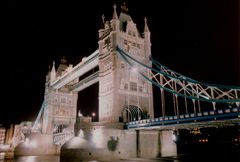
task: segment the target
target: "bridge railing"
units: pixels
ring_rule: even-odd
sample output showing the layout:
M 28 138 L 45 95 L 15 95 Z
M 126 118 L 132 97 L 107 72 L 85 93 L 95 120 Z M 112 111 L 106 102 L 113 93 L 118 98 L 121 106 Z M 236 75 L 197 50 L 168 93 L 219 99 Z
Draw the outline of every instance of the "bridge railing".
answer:
M 65 132 L 53 134 L 53 143 L 56 145 L 62 145 L 67 141 L 74 136 L 74 132 L 70 131 L 72 132 Z
M 125 124 L 125 128 L 127 129 L 145 127 L 152 127 L 157 126 L 172 125 L 188 123 L 193 123 L 207 121 L 214 121 L 218 120 L 219 121 L 224 120 L 228 120 L 235 119 L 240 120 L 240 107 L 236 107 L 234 108 L 220 109 L 216 111 L 207 111 L 195 113 L 186 114 L 182 114 L 178 116 L 177 115 L 173 116 L 167 116 L 150 119 L 147 119 L 132 121 Z M 240 124 L 240 121 L 237 122 Z

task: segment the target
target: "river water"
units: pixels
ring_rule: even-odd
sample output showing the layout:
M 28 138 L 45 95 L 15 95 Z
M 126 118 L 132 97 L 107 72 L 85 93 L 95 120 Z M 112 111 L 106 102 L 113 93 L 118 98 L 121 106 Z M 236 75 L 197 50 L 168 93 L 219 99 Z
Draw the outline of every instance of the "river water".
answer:
M 17 157 L 11 160 L 7 160 L 1 161 L 0 162 L 60 162 L 60 157 L 58 156 L 23 156 L 21 157 Z M 134 158 L 136 159 L 124 159 L 116 161 L 113 162 L 132 162 L 136 161 L 147 162 L 168 162 L 172 161 L 176 162 L 180 162 L 179 160 L 163 159 L 140 159 Z M 83 161 L 86 162 L 100 162 L 98 161 Z
M 214 145 L 206 144 L 202 145 L 196 144 L 195 145 L 191 145 L 191 147 L 184 145 L 180 147 L 179 152 L 179 157 L 175 158 L 167 158 L 145 159 L 141 159 L 137 158 L 131 159 L 124 159 L 112 162 L 240 162 L 240 145 L 237 144 L 233 145 L 226 144 Z M 60 157 L 58 156 L 19 156 L 9 160 L 0 161 L 1 162 L 60 162 Z M 98 161 L 83 161 L 86 162 L 100 162 Z
M 116 161 L 113 162 L 240 162 L 240 158 L 224 157 L 224 154 L 223 156 L 219 155 L 219 157 L 209 156 L 205 156 L 197 155 L 199 156 L 184 158 L 167 158 L 149 159 L 142 159 L 138 158 L 130 159 L 124 159 Z M 19 157 L 15 157 L 14 159 L 1 161 L 0 159 L 0 162 L 60 162 L 60 157 L 58 156 L 23 156 Z M 81 162 L 101 162 L 99 161 L 78 161 Z M 71 162 L 70 160 L 69 162 Z M 239 155 L 240 156 L 240 153 Z
M 5 160 L 2 162 L 60 162 L 60 157 L 58 156 L 23 156 L 19 157 L 15 157 L 14 159 Z

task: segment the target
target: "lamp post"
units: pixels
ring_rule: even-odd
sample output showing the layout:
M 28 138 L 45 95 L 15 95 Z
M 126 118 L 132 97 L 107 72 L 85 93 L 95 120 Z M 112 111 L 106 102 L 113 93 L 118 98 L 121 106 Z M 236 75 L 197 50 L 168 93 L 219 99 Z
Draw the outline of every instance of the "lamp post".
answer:
M 92 121 L 95 121 L 95 119 L 94 119 L 96 115 L 94 111 L 92 114 Z

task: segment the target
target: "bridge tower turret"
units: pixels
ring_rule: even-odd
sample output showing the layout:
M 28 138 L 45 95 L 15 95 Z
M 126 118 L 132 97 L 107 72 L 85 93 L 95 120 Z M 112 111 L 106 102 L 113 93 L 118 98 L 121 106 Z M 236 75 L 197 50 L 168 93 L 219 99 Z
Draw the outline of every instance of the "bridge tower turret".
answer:
M 55 62 L 53 62 L 52 71 L 51 69 L 50 76 L 50 82 L 53 82 L 56 78 L 56 73 L 55 66 Z
M 134 58 L 149 66 L 153 66 L 150 60 L 151 52 L 150 32 L 148 28 L 146 19 L 145 18 L 144 36 L 141 36 L 135 24 L 130 16 L 127 12 L 126 6 L 122 6 L 122 11 L 118 17 L 116 9 L 116 5 L 114 5 L 113 16 L 111 22 L 103 20 L 104 25 L 99 31 L 99 107 L 99 121 L 109 122 L 128 121 L 138 120 L 144 118 L 153 117 L 153 98 L 152 85 L 145 80 L 139 75 L 138 71 L 142 71 L 145 75 L 149 75 L 149 70 L 144 70 L 138 65 L 134 65 L 134 69 L 118 55 L 118 47 L 125 51 Z
M 74 92 L 70 91 L 68 85 L 64 86 L 59 89 L 55 89 L 51 88 L 51 84 L 57 79 L 66 73 L 68 69 L 72 67 L 70 64 L 68 67 L 66 60 L 61 58 L 61 62 L 56 72 L 55 67 L 55 63 L 53 63 L 52 70 L 48 73 L 46 81 L 45 90 L 44 103 L 44 107 L 42 125 L 42 133 L 47 134 L 60 133 L 64 131 L 69 131 L 74 130 L 74 125 L 76 121 L 77 101 L 77 92 Z
M 151 34 L 149 30 L 147 22 L 147 18 L 145 16 L 145 20 L 144 18 L 145 22 L 144 27 L 144 36 L 145 48 L 145 52 L 148 57 L 151 57 L 151 43 L 150 38 Z M 149 65 L 151 66 L 151 62 L 147 62 L 150 63 Z

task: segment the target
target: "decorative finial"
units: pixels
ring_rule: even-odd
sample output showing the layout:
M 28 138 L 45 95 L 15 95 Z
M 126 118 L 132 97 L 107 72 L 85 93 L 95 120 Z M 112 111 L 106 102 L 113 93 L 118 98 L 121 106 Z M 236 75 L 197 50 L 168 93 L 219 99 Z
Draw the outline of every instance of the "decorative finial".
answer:
M 128 10 L 128 7 L 127 9 L 126 4 L 125 1 L 121 7 L 122 11 L 126 12 L 127 14 Z
M 113 15 L 113 19 L 118 19 L 118 18 L 116 10 L 117 6 L 116 8 L 116 4 L 113 5 L 114 10 Z
M 103 13 L 102 17 L 102 21 L 104 25 L 105 23 L 105 17 Z
M 61 58 L 61 63 L 64 64 L 68 63 L 67 62 L 67 59 L 66 61 L 65 56 L 63 56 L 62 60 Z
M 145 17 L 144 19 L 145 23 L 144 28 L 144 32 L 149 32 L 149 29 L 147 23 L 147 18 Z
M 51 74 L 54 75 L 55 75 L 56 72 L 55 67 L 55 61 L 53 61 L 52 69 L 51 70 Z M 55 76 L 51 76 L 52 80 L 54 77 Z

